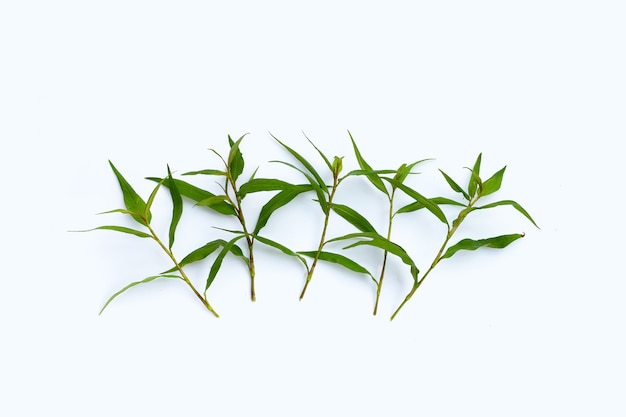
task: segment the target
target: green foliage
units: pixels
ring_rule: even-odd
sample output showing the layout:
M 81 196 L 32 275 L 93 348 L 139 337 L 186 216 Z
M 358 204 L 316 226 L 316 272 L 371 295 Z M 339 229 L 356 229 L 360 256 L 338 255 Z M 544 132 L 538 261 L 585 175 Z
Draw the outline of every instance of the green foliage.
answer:
M 106 230 L 154 241 L 168 257 L 171 267 L 165 271 L 131 283 L 115 293 L 106 301 L 100 313 L 115 299 L 129 289 L 161 278 L 179 280 L 185 283 L 207 310 L 219 317 L 208 301 L 207 292 L 218 277 L 223 264 L 227 259 L 238 259 L 246 266 L 250 279 L 250 297 L 255 301 L 255 242 L 299 262 L 306 272 L 300 297 L 304 296 L 319 260 L 351 272 L 369 276 L 374 284 L 376 295 L 373 311 L 376 315 L 388 262 L 399 262 L 407 267 L 412 287 L 390 318 L 395 318 L 440 261 L 452 258 L 460 252 L 475 251 L 483 248 L 502 249 L 523 237 L 525 233 L 514 233 L 488 237 L 465 237 L 459 240 L 456 233 L 471 214 L 499 207 L 512 207 L 536 227 L 537 223 L 521 205 L 512 199 L 483 203 L 482 199 L 498 192 L 501 188 L 506 167 L 501 168 L 485 180 L 481 177 L 482 153 L 478 154 L 465 181 L 457 181 L 441 169 L 444 196 L 426 196 L 411 182 L 419 173 L 413 170 L 429 158 L 401 164 L 395 169 L 378 169 L 369 164 L 349 131 L 354 160 L 337 155 L 330 158 L 305 135 L 307 140 L 319 157 L 316 161 L 309 160 L 301 153 L 272 135 L 275 142 L 289 157 L 289 161 L 273 160 L 303 176 L 302 182 L 294 184 L 279 178 L 257 178 L 258 167 L 244 180 L 246 165 L 242 149 L 244 134 L 235 140 L 228 136 L 228 150 L 224 157 L 216 149 L 209 149 L 219 160 L 217 166 L 185 172 L 183 176 L 202 178 L 211 177 L 207 185 L 201 187 L 174 177 L 168 164 L 165 176 L 146 177 L 155 185 L 146 201 L 141 197 L 113 164 L 109 163 L 120 189 L 124 206 L 100 214 L 120 214 L 131 217 L 136 226 L 106 225 L 80 231 Z M 318 246 L 312 250 L 296 250 L 260 232 L 271 228 L 273 215 L 302 195 L 310 195 L 323 214 L 319 224 Z M 445 227 L 440 248 L 431 261 L 420 270 L 406 243 L 402 245 L 392 239 L 392 228 L 397 214 L 408 216 L 423 209 L 428 218 Z M 368 220 L 357 206 L 335 200 L 337 191 L 346 179 L 366 181 L 388 201 L 385 232 L 378 233 L 376 223 Z M 212 214 L 211 219 L 223 219 L 227 226 L 216 226 L 203 234 L 222 233 L 229 237 L 210 236 L 203 245 L 193 250 L 178 260 L 173 250 L 180 224 L 185 221 L 184 207 L 191 202 L 191 208 Z M 153 207 L 157 206 L 161 189 L 168 189 L 171 213 L 166 242 L 162 241 L 152 225 Z M 377 278 L 362 263 L 344 254 L 357 247 L 367 247 L 382 254 Z M 185 272 L 185 266 L 201 262 L 210 264 L 203 284 L 204 290 L 201 294 Z M 258 211 L 255 224 L 249 223 L 250 209 L 245 202 L 247 196 L 255 193 L 271 193 Z M 337 220 L 352 228 L 352 232 L 331 238 L 333 226 Z M 393 206 L 399 194 L 410 201 L 398 209 Z M 340 243 L 344 245 L 340 251 L 329 251 L 326 246 Z M 416 231 L 410 235 L 418 239 L 433 239 Z M 320 219 L 301 212 L 300 219 Z M 299 224 L 293 224 L 293 232 L 300 233 Z M 232 227 L 234 218 L 238 226 Z

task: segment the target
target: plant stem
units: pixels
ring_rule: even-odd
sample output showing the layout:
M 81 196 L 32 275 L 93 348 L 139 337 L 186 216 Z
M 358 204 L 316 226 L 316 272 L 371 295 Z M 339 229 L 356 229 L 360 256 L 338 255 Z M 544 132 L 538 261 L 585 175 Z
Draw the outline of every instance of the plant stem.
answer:
M 379 300 L 386 268 L 386 266 L 388 255 L 388 251 L 384 250 L 383 261 L 379 278 L 377 288 L 375 304 L 373 312 L 373 315 L 376 315 L 378 310 Z M 393 200 L 395 192 L 395 188 L 393 188 L 391 195 L 389 198 L 389 216 L 388 221 L 387 240 L 391 239 L 392 226 L 393 216 Z
M 329 219 L 332 208 L 332 201 L 339 183 L 337 174 L 335 174 L 333 180 L 333 184 L 331 192 L 328 199 L 327 208 L 325 215 L 324 224 L 322 231 L 318 248 L 316 255 L 307 274 L 306 281 L 300 296 L 300 301 L 304 296 L 306 291 L 311 280 L 316 266 L 322 251 L 323 247 L 325 244 L 325 238 L 329 222 Z
M 250 235 L 247 228 L 245 219 L 237 187 L 235 182 L 228 173 L 228 181 L 235 194 L 236 200 L 236 205 L 232 200 L 228 194 L 227 188 L 225 188 L 227 198 L 235 209 L 239 221 L 242 227 L 245 236 L 249 254 L 249 261 L 248 265 L 251 282 L 250 296 L 252 301 L 256 301 L 255 286 L 255 269 L 253 248 L 254 240 Z M 231 172 L 230 171 L 227 166 L 227 172 Z
M 207 309 L 217 317 L 219 318 L 219 315 L 212 307 L 208 302 L 208 300 L 199 293 L 190 280 L 174 256 L 170 249 L 167 248 L 158 237 L 155 232 L 150 225 L 146 221 L 145 225 L 149 230 L 153 238 L 166 253 L 175 265 L 175 266 L 181 275 L 182 280 L 190 287 L 197 297 Z
M 454 221 L 452 227 L 448 227 L 448 231 L 445 239 L 442 245 L 429 268 L 421 279 L 415 281 L 411 290 L 404 300 L 389 319 L 392 321 L 402 308 L 411 298 L 416 291 L 429 274 L 441 260 L 448 243 L 463 221 L 469 213 L 473 210 L 473 206 L 480 197 L 480 193 L 468 203 L 467 207 L 462 210 Z

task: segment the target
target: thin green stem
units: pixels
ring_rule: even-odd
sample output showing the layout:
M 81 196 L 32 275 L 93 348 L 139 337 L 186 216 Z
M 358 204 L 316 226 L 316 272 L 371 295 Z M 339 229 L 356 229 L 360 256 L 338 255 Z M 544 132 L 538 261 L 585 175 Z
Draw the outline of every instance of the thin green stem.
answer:
M 373 315 L 377 314 L 380 296 L 382 289 L 383 280 L 385 275 L 386 265 L 388 257 L 388 251 L 384 250 L 383 261 L 377 287 L 376 297 Z M 387 240 L 391 240 L 392 227 L 393 215 L 393 200 L 395 192 L 395 188 L 393 188 L 391 195 L 389 198 L 389 214 L 388 219 Z
M 315 257 L 308 271 L 306 279 L 305 284 L 300 295 L 300 301 L 304 296 L 312 277 L 315 269 L 323 248 L 326 242 L 325 240 L 331 212 L 332 208 L 332 201 L 339 183 L 337 175 L 334 175 L 333 184 L 329 197 L 327 205 L 327 209 L 325 215 L 324 223 L 317 252 Z
M 252 301 L 256 301 L 255 286 L 255 270 L 253 246 L 254 244 L 254 238 L 249 234 L 242 208 L 241 201 L 235 181 L 231 177 L 228 166 L 226 170 L 227 174 L 227 180 L 230 184 L 232 189 L 235 194 L 236 203 L 231 199 L 228 193 L 228 187 L 225 187 L 225 192 L 227 197 L 231 204 L 235 209 L 237 217 L 242 227 L 243 232 L 244 232 L 249 254 L 249 261 L 248 265 L 251 282 L 250 294 Z
M 481 196 L 480 193 L 474 199 L 470 200 L 466 208 L 462 210 L 454 221 L 452 227 L 448 227 L 448 231 L 445 239 L 431 265 L 421 279 L 416 280 L 411 290 L 404 300 L 389 319 L 392 321 L 402 308 L 411 298 L 416 291 L 429 274 L 441 260 L 445 250 L 450 240 L 466 217 L 472 210 L 474 205 Z
M 182 280 L 189 286 L 197 297 L 207 309 L 217 317 L 219 318 L 219 314 L 215 311 L 209 303 L 207 299 L 200 294 L 194 286 L 182 268 L 174 256 L 171 250 L 166 247 L 158 237 L 155 232 L 146 221 L 146 226 L 149 230 L 153 238 L 166 253 L 168 256 L 170 258 L 181 275 Z

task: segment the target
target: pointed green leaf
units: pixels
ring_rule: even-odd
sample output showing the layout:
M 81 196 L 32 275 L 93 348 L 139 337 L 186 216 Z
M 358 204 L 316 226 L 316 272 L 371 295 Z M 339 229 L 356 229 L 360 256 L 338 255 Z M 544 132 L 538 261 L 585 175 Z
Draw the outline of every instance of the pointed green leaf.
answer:
M 333 203 L 332 202 L 331 207 L 336 213 L 358 229 L 363 232 L 371 232 L 376 233 L 375 229 L 367 219 L 353 209 L 347 206 L 339 204 Z
M 292 164 L 282 161 L 269 161 L 271 162 L 275 162 L 283 164 L 295 169 L 303 174 L 307 179 L 311 185 L 311 186 L 318 196 L 318 200 L 317 200 L 321 207 L 323 212 L 326 213 L 328 210 L 328 203 L 326 197 L 327 192 L 328 194 L 328 187 L 324 184 L 324 188 L 320 187 L 318 183 L 309 175 L 305 172 Z
M 372 167 L 364 160 L 360 151 L 357 146 L 355 141 L 350 132 L 348 131 L 353 147 L 356 158 L 360 168 L 364 171 L 372 171 Z M 389 196 L 388 191 L 383 182 L 377 174 L 372 173 L 370 174 L 365 174 L 370 182 L 379 190 L 385 194 Z
M 448 226 L 448 222 L 443 211 L 439 207 L 439 206 L 413 189 L 405 185 L 392 180 L 387 178 L 384 178 L 397 188 L 401 190 L 409 196 L 414 199 L 421 204 L 441 221 Z
M 478 207 L 474 207 L 474 209 L 486 209 L 505 205 L 509 205 L 515 208 L 519 212 L 525 216 L 535 227 L 539 228 L 539 227 L 526 210 L 520 205 L 516 202 L 511 200 L 503 200 Z
M 468 187 L 468 193 L 470 197 L 474 197 L 476 193 L 477 188 L 480 182 L 480 169 L 481 163 L 482 153 L 480 153 L 477 158 L 473 167 L 471 171 L 471 176 L 469 180 Z
M 200 201 L 195 204 L 199 206 L 210 207 L 217 205 L 223 204 L 228 198 L 227 196 L 223 195 L 216 195 Z
M 342 249 L 347 249 L 363 245 L 367 245 L 379 248 L 400 258 L 402 262 L 410 267 L 411 275 L 416 282 L 418 278 L 419 270 L 415 263 L 405 250 L 399 245 L 376 233 L 354 233 L 335 238 L 328 241 L 329 243 L 331 242 L 349 239 L 369 239 L 367 240 L 360 240 L 345 247 Z
M 229 154 L 228 160 L 228 164 L 231 176 L 235 182 L 244 169 L 244 161 L 243 156 L 239 148 L 242 139 L 247 135 L 243 135 L 236 141 L 234 143 L 230 136 L 228 137 L 229 143 L 231 147 Z
M 143 225 L 149 224 L 151 217 L 150 211 L 146 218 L 141 217 L 146 210 L 146 204 L 116 168 L 110 160 L 109 163 L 117 179 L 123 194 L 123 199 L 127 210 L 132 213 L 131 215 L 135 221 Z
M 175 239 L 175 235 L 178 224 L 182 216 L 183 208 L 183 204 L 182 197 L 174 180 L 173 180 L 169 165 L 167 167 L 168 175 L 167 180 L 169 187 L 170 193 L 172 201 L 172 216 L 169 229 L 169 248 L 171 249 L 173 245 Z
M 465 204 L 460 203 L 450 199 L 443 197 L 436 197 L 434 198 L 430 198 L 430 201 L 438 205 L 452 205 L 456 206 L 465 207 Z M 396 214 L 402 213 L 406 213 L 416 211 L 424 208 L 424 205 L 419 202 L 414 202 L 403 207 L 397 210 Z
M 305 134 L 305 137 L 309 142 L 316 150 L 322 158 L 331 172 L 333 171 L 332 165 L 329 159 L 325 155 Z
M 197 202 L 208 199 L 215 196 L 213 193 L 202 189 L 181 180 L 175 179 L 173 180 L 181 195 L 194 201 Z M 222 214 L 231 215 L 236 215 L 234 208 L 229 204 L 223 201 L 222 203 L 214 204 L 208 207 Z M 162 180 L 161 178 L 151 177 L 146 178 L 152 181 L 158 182 Z M 165 182 L 164 185 L 168 186 L 170 182 Z
M 466 200 L 470 201 L 470 196 L 449 176 L 443 171 L 440 168 L 439 170 L 442 174 L 449 185 L 454 191 L 462 194 Z
M 398 169 L 394 178 L 394 180 L 400 183 L 403 183 L 408 176 L 408 175 L 413 174 L 415 174 L 411 172 L 414 167 L 418 164 L 428 160 L 431 160 L 429 159 L 424 159 L 412 163 L 407 165 L 408 164 L 402 164 Z
M 247 194 L 251 193 L 260 192 L 281 190 L 292 189 L 295 187 L 300 187 L 297 185 L 291 184 L 281 180 L 276 179 L 259 178 L 253 179 L 244 184 L 239 187 L 239 195 L 242 200 Z M 311 189 L 311 187 L 306 184 L 307 189 Z
M 238 240 L 242 239 L 246 235 L 241 235 L 234 238 L 230 241 L 226 243 L 216 258 L 210 270 L 206 283 L 205 290 L 205 294 L 208 289 L 211 285 L 220 269 L 224 259 L 228 252 L 232 250 Z
M 254 238 L 260 242 L 264 244 L 272 247 L 279 250 L 283 253 L 289 256 L 297 257 L 304 265 L 308 271 L 308 264 L 304 258 L 294 251 L 279 243 L 264 237 L 255 234 Z
M 365 268 L 356 262 L 342 255 L 330 252 L 323 251 L 319 253 L 319 259 L 328 262 L 337 264 L 355 272 L 360 273 L 367 274 L 374 279 L 371 273 Z M 306 252 L 297 252 L 303 255 L 313 258 L 317 257 L 318 251 L 308 251 Z
M 505 166 L 491 177 L 484 182 L 483 184 L 481 196 L 485 196 L 493 193 L 499 190 L 501 186 L 502 180 L 506 167 Z
M 200 247 L 194 250 L 187 255 L 179 262 L 179 266 L 183 267 L 187 265 L 204 259 L 210 255 L 216 250 L 221 247 L 225 246 L 228 243 L 222 239 L 216 239 L 218 240 L 211 241 Z M 174 267 L 162 273 L 167 273 L 175 271 L 178 268 Z
M 114 225 L 108 226 L 102 226 L 91 229 L 85 230 L 73 230 L 69 232 L 87 232 L 97 230 L 110 230 L 119 232 L 134 235 L 141 238 L 151 238 L 151 235 L 144 232 L 133 229 L 127 227 L 119 226 L 112 226 Z
M 155 198 L 163 182 L 159 182 L 153 190 L 150 195 L 146 203 L 146 205 L 144 213 L 144 218 L 148 218 L 150 214 L 152 205 Z
M 264 205 L 261 210 L 253 233 L 257 235 L 266 224 L 271 216 L 276 210 L 292 201 L 297 196 L 304 192 L 310 191 L 313 188 L 309 185 L 298 185 L 297 188 L 286 189 L 277 194 Z
M 272 135 L 273 138 L 295 158 L 300 162 L 315 179 L 319 187 L 326 190 L 326 186 L 321 176 L 306 159 L 299 154 L 294 150 L 288 146 Z
M 447 249 L 441 259 L 450 258 L 456 253 L 461 250 L 475 250 L 482 247 L 488 247 L 500 249 L 505 247 L 520 238 L 524 237 L 524 233 L 520 234 L 512 234 L 477 240 L 469 239 L 464 239 Z
M 222 176 L 226 176 L 226 172 L 224 171 L 212 169 L 204 169 L 206 170 L 193 171 L 184 173 L 181 175 L 188 175 L 186 176 L 193 175 L 211 175 Z
M 159 278 L 173 278 L 182 279 L 178 276 L 174 275 L 159 275 L 155 276 L 151 276 L 140 281 L 134 282 L 128 285 L 117 292 L 110 297 L 99 312 L 100 316 L 106 308 L 115 298 L 134 286 L 152 281 Z

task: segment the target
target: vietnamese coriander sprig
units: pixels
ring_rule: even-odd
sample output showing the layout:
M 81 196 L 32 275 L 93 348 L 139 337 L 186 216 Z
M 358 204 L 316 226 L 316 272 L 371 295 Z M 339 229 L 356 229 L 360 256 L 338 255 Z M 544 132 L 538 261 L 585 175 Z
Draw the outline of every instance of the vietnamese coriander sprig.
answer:
M 280 180 L 265 178 L 255 178 L 258 168 L 252 174 L 246 182 L 240 183 L 239 179 L 244 170 L 245 164 L 240 145 L 246 134 L 235 141 L 229 135 L 228 140 L 230 148 L 228 157 L 224 158 L 215 149 L 210 149 L 222 162 L 225 169 L 205 169 L 183 173 L 184 176 L 205 175 L 223 177 L 223 184 L 218 183 L 221 193 L 216 194 L 178 179 L 173 180 L 181 195 L 194 201 L 196 206 L 205 207 L 223 215 L 236 217 L 241 229 L 237 230 L 218 228 L 237 236 L 228 241 L 221 239 L 211 241 L 194 251 L 185 258 L 197 260 L 206 258 L 217 249 L 221 248 L 210 269 L 205 288 L 205 293 L 214 281 L 226 255 L 230 253 L 242 259 L 248 267 L 250 282 L 250 297 L 252 301 L 256 300 L 255 278 L 256 274 L 254 255 L 254 245 L 257 241 L 277 249 L 288 255 L 295 256 L 306 266 L 306 261 L 299 255 L 277 242 L 258 234 L 266 225 L 275 211 L 292 201 L 296 196 L 311 189 L 309 184 L 290 184 Z M 266 203 L 259 212 L 255 227 L 251 230 L 244 214 L 243 201 L 248 194 L 269 191 L 280 191 Z M 248 255 L 246 256 L 236 243 L 241 240 L 245 241 Z M 161 182 L 160 178 L 151 177 L 150 180 Z
M 217 317 L 220 317 L 207 300 L 206 296 L 199 293 L 186 274 L 182 267 L 184 263 L 177 261 L 172 251 L 177 227 L 183 212 L 182 198 L 172 178 L 169 166 L 167 177 L 158 182 L 146 202 L 141 198 L 116 168 L 111 161 L 108 161 L 117 179 L 123 195 L 125 209 L 116 209 L 102 213 L 121 213 L 130 215 L 132 219 L 145 228 L 146 231 L 137 230 L 129 227 L 109 225 L 82 231 L 103 230 L 109 230 L 132 235 L 142 238 L 148 238 L 154 240 L 167 255 L 174 265 L 172 269 L 130 284 L 111 296 L 101 309 L 100 315 L 115 298 L 134 286 L 152 281 L 159 278 L 180 279 L 193 291 L 195 295 L 207 309 Z M 162 184 L 167 184 L 170 190 L 173 208 L 169 231 L 169 241 L 167 247 L 157 235 L 151 224 L 152 217 L 151 208 L 155 198 Z M 180 275 L 170 274 L 176 271 Z
M 513 200 L 504 200 L 480 206 L 476 205 L 481 198 L 494 193 L 500 189 L 506 166 L 494 174 L 488 179 L 483 181 L 480 176 L 482 152 L 477 158 L 470 172 L 467 188 L 463 189 L 448 175 L 444 171 L 440 170 L 445 180 L 452 190 L 462 195 L 465 201 L 460 202 L 442 197 L 430 199 L 430 203 L 463 207 L 450 225 L 442 210 L 435 210 L 434 214 L 447 226 L 447 232 L 445 238 L 431 265 L 421 278 L 414 281 L 413 287 L 391 317 L 392 321 L 403 307 L 411 298 L 422 283 L 441 260 L 450 258 L 460 250 L 474 250 L 484 247 L 488 247 L 500 249 L 505 247 L 520 238 L 524 237 L 524 233 L 509 234 L 477 240 L 465 238 L 452 245 L 448 246 L 453 236 L 468 215 L 473 211 L 508 205 L 514 208 L 528 219 L 534 226 L 538 228 L 537 224 L 523 207 Z M 402 208 L 401 211 L 406 212 L 414 211 L 429 206 L 420 198 L 416 198 L 416 202 Z M 411 197 L 416 197 L 413 193 L 402 186 L 397 185 Z

